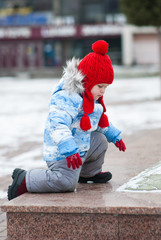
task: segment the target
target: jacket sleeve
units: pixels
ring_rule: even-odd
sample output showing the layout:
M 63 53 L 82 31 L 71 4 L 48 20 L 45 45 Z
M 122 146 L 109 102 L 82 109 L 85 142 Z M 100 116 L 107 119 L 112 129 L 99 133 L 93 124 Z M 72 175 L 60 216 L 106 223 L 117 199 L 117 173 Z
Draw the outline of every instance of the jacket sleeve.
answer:
M 78 152 L 78 148 L 76 144 L 72 135 L 71 129 L 71 125 L 73 120 L 77 115 L 78 114 L 78 110 L 73 104 L 72 99 L 68 98 L 68 101 L 67 99 L 63 97 L 57 96 L 57 98 L 54 96 L 51 101 L 49 114 L 48 119 L 48 127 L 50 136 L 53 142 L 58 148 L 59 152 L 66 157 Z
M 120 137 L 121 131 L 112 125 L 112 123 L 110 123 L 109 127 L 105 128 L 102 128 L 98 127 L 97 131 L 98 131 L 104 134 L 106 137 L 109 143 L 112 142 L 115 144 L 116 142 L 121 140 L 121 135 Z

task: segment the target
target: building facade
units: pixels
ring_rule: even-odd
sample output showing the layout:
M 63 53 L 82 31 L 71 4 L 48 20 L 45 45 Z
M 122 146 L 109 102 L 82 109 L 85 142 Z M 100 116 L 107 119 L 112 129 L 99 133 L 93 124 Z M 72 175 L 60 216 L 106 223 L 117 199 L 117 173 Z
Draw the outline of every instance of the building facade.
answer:
M 142 31 L 131 26 L 127 26 L 125 18 L 120 12 L 119 4 L 119 0 L 67 0 L 43 0 L 39 1 L 35 0 L 0 0 L 0 69 L 25 69 L 46 67 L 61 66 L 70 58 L 74 56 L 81 59 L 91 51 L 91 44 L 98 39 L 103 39 L 109 43 L 109 55 L 113 64 L 124 64 L 128 65 L 135 64 L 143 64 L 156 63 L 158 58 L 156 34 L 154 29 L 148 30 L 148 34 Z M 150 52 L 147 45 L 150 44 L 154 50 Z M 150 57 L 146 57 L 146 52 Z
M 120 21 L 116 18 L 120 17 L 118 0 L 91 0 L 87 1 L 81 0 L 67 0 L 48 0 L 34 1 L 24 0 L 23 2 L 18 0 L 0 0 L 0 68 L 16 68 L 20 69 L 27 68 L 59 66 L 63 65 L 66 61 L 68 59 L 74 56 L 80 58 L 84 57 L 91 49 L 91 44 L 98 39 L 103 39 L 109 42 L 110 48 L 109 54 L 115 64 L 121 64 L 122 59 L 121 52 L 121 26 Z

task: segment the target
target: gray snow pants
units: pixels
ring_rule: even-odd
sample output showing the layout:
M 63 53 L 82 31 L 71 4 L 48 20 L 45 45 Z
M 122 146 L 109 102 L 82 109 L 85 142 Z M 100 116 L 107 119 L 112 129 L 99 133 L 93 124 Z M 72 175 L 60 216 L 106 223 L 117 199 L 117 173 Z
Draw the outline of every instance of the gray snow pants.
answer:
M 90 148 L 87 152 L 82 158 L 83 165 L 77 169 L 73 170 L 72 167 L 70 168 L 67 167 L 66 159 L 58 161 L 47 162 L 48 170 L 42 169 L 35 169 L 27 171 L 26 178 L 26 184 L 28 192 L 63 192 L 74 191 L 77 186 L 78 180 L 79 180 L 79 176 L 84 177 L 91 177 L 95 175 L 100 172 L 101 172 L 104 161 L 104 157 L 108 146 L 106 138 L 103 134 L 96 132 L 92 132 L 91 137 Z

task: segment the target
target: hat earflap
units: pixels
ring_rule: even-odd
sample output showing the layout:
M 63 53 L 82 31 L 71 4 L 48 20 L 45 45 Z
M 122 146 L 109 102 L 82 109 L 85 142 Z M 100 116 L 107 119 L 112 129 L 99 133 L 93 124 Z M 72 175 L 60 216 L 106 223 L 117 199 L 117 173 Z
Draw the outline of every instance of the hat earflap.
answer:
M 90 119 L 88 115 L 86 114 L 91 114 L 93 112 L 94 108 L 94 99 L 92 94 L 87 88 L 86 90 L 83 94 L 83 108 L 84 114 L 80 121 L 80 126 L 82 130 L 86 131 L 90 129 L 91 127 Z
M 103 108 L 103 112 L 106 112 L 106 108 L 103 100 L 103 96 L 98 99 L 98 100 L 100 104 L 101 104 Z
M 91 127 L 90 119 L 86 113 L 85 113 L 83 117 L 81 118 L 80 122 L 80 126 L 83 131 L 86 131 L 90 129 Z
M 102 114 L 98 124 L 100 126 L 98 127 L 104 128 L 109 126 L 109 123 L 107 115 L 106 116 L 103 112 Z
M 99 124 L 98 122 L 99 127 L 104 128 L 109 126 L 109 122 L 108 118 L 106 114 L 103 113 L 106 112 L 106 108 L 103 100 L 103 96 L 98 99 L 98 100 L 103 107 L 103 112 L 100 119 Z
M 90 114 L 93 112 L 94 108 L 94 99 L 92 94 L 87 88 L 83 94 L 82 93 L 83 97 L 83 109 L 85 113 Z

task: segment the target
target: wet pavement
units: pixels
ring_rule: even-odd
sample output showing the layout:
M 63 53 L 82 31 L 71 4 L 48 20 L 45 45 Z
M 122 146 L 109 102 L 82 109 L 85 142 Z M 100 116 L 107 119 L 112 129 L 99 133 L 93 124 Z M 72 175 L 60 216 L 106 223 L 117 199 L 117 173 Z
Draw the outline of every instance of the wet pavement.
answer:
M 161 207 L 161 197 L 159 192 L 160 188 L 160 179 L 161 181 L 160 166 L 161 156 L 160 141 L 161 129 L 156 129 L 152 130 L 135 132 L 135 134 L 123 136 L 123 140 L 125 141 L 127 148 L 126 152 L 120 152 L 113 144 L 109 144 L 109 148 L 106 154 L 105 162 L 103 166 L 103 171 L 107 170 L 112 172 L 113 176 L 112 180 L 108 184 L 90 185 L 78 184 L 78 190 L 74 204 L 78 207 L 86 208 L 93 207 L 97 209 L 104 208 L 120 208 L 120 211 L 125 211 L 125 208 L 129 206 L 137 207 L 137 211 L 144 211 L 148 208 L 148 214 L 153 211 L 160 215 Z M 67 208 L 70 197 L 70 205 L 72 200 L 72 195 L 68 194 L 66 199 L 64 198 L 64 194 L 58 195 L 54 194 L 50 195 L 44 194 L 38 202 L 39 207 L 46 204 L 58 208 L 63 207 Z M 5 213 L 0 212 L 0 219 L 1 229 L 0 236 L 0 240 L 6 239 L 6 222 Z M 0 179 L 0 189 L 6 191 L 8 185 L 11 181 L 11 176 L 7 176 Z M 27 206 L 31 200 L 31 205 L 33 205 L 33 199 L 35 199 L 39 196 L 31 193 L 26 201 Z M 14 206 L 13 207 L 20 203 L 21 206 L 21 202 L 17 197 L 17 200 L 9 203 Z M 131 181 L 133 184 L 133 179 L 138 181 L 129 187 Z M 4 198 L 1 203 L 7 204 L 7 202 Z M 88 198 L 85 197 L 88 191 Z M 124 184 L 129 184 L 128 187 Z M 149 186 L 154 186 L 150 188 Z

